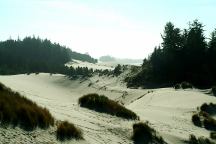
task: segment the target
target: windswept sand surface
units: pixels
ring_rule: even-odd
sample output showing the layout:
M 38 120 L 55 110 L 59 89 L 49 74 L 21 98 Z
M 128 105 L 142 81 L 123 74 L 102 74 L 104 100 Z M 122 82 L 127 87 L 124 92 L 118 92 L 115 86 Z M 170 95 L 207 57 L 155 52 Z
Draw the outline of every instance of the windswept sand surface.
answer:
M 0 82 L 13 89 L 14 90 L 19 92 L 36 103 L 49 109 L 53 116 L 58 120 L 67 120 L 82 129 L 85 141 L 70 141 L 65 143 L 89 143 L 93 144 L 108 143 L 133 143 L 130 139 L 132 132 L 132 126 L 135 121 L 130 121 L 105 114 L 95 112 L 78 106 L 78 98 L 85 94 L 94 92 L 105 95 L 121 103 L 138 114 L 143 122 L 144 121 L 148 120 L 152 126 L 161 134 L 168 143 L 173 144 L 182 144 L 184 140 L 188 139 L 190 133 L 199 136 L 209 137 L 209 132 L 204 129 L 193 126 L 191 119 L 192 114 L 198 106 L 205 102 L 212 102 L 216 103 L 216 98 L 205 94 L 197 90 L 180 90 L 176 91 L 171 88 L 150 90 L 132 89 L 128 89 L 122 81 L 122 77 L 104 77 L 95 76 L 89 79 L 71 80 L 65 76 L 56 74 L 52 75 L 42 73 L 38 75 L 33 74 L 29 75 L 0 76 Z M 28 143 L 59 143 L 55 138 L 55 127 L 51 128 L 46 131 L 37 129 L 35 132 L 24 132 L 18 128 L 14 129 L 10 128 L 7 129 L 0 127 L 0 143 L 2 142 L 15 143 L 13 142 Z
M 66 66 L 70 67 L 71 66 L 75 68 L 79 67 L 83 67 L 92 68 L 93 70 L 100 69 L 98 70 L 103 70 L 107 69 L 109 70 L 113 70 L 114 68 L 117 64 L 107 63 L 100 63 L 92 64 L 94 63 L 85 62 L 77 60 L 72 60 L 72 61 L 67 63 Z

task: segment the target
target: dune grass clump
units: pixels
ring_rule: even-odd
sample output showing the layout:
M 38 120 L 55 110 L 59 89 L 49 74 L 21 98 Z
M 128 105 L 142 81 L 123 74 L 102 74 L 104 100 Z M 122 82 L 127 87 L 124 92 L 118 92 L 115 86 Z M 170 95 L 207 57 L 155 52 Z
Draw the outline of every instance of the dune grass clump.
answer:
M 123 106 L 114 101 L 109 99 L 105 96 L 104 95 L 100 95 L 93 93 L 94 94 L 89 94 L 85 95 L 80 98 L 79 99 L 79 103 L 81 107 L 85 107 L 90 109 L 93 110 L 100 112 L 106 113 L 120 117 L 127 119 L 139 119 L 139 118 L 135 113 L 130 110 L 127 109 Z
M 211 90 L 212 90 L 213 95 L 216 96 L 216 86 L 213 86 Z
M 216 104 L 211 103 L 209 104 L 205 103 L 201 105 L 200 110 L 198 113 L 193 115 L 192 117 L 192 121 L 194 124 L 195 125 L 201 127 L 202 125 L 205 129 L 209 130 L 216 131 L 216 120 L 210 115 L 215 114 L 216 114 Z
M 182 89 L 186 89 L 193 88 L 193 85 L 188 82 L 182 82 L 181 85 Z
M 216 131 L 216 120 L 211 117 L 208 117 L 204 119 L 203 124 L 206 129 Z
M 152 143 L 161 144 L 165 144 L 165 142 L 162 137 L 157 135 L 155 130 L 149 126 L 147 122 L 146 123 L 140 122 L 139 123 L 135 123 L 133 126 L 133 131 L 132 140 L 133 140 L 135 144 L 148 144 Z
M 210 138 L 215 139 L 216 141 L 216 132 L 211 132 L 210 134 Z
M 196 136 L 192 135 L 190 135 L 188 143 L 191 144 L 216 144 L 210 140 L 210 139 L 202 137 L 196 138 Z
M 176 90 L 181 88 L 181 84 L 178 83 L 174 85 L 174 89 L 176 89 Z
M 194 114 L 192 117 L 192 121 L 194 124 L 195 125 L 200 127 L 202 124 L 200 118 L 198 114 Z
M 83 139 L 83 138 L 81 130 L 77 128 L 72 124 L 66 121 L 64 121 L 60 123 L 57 128 L 57 132 L 56 135 L 58 140 L 63 141 L 73 139 L 73 138 L 78 140 L 79 139 Z
M 49 127 L 49 126 L 54 124 L 54 119 L 48 110 L 39 106 L 35 103 L 22 96 L 18 93 L 13 91 L 8 88 L 7 88 L 2 84 L 0 84 L 0 124 L 4 125 L 8 125 L 10 124 L 13 126 L 18 126 L 26 130 L 32 130 L 36 128 L 36 127 L 45 128 Z
M 177 90 L 178 89 L 182 89 L 180 88 L 185 89 L 192 89 L 193 87 L 193 85 L 191 83 L 187 82 L 181 82 L 183 83 L 179 83 L 175 84 L 173 88 Z
M 209 104 L 205 103 L 201 105 L 203 106 L 200 107 L 201 111 L 203 111 L 209 114 L 216 114 L 216 104 L 211 103 Z

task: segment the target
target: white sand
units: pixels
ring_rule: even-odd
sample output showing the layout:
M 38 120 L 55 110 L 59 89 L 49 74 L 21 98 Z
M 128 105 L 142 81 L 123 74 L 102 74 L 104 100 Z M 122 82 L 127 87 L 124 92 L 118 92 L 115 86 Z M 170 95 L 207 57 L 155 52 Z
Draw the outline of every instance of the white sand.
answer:
M 83 67 L 92 68 L 93 70 L 100 69 L 98 70 L 103 70 L 107 69 L 109 70 L 113 70 L 116 65 L 117 64 L 113 64 L 101 63 L 102 62 L 94 64 L 93 63 L 85 62 L 77 60 L 71 60 L 73 61 L 69 62 L 66 64 L 65 65 L 69 67 L 71 66 L 75 68 L 79 67 Z
M 89 79 L 75 80 L 71 80 L 63 75 L 51 75 L 42 73 L 38 75 L 33 74 L 29 75 L 0 76 L 0 82 L 24 95 L 38 104 L 47 108 L 48 108 L 54 117 L 59 120 L 67 120 L 73 123 L 82 129 L 85 141 L 81 141 L 81 143 L 89 143 L 93 144 L 108 143 L 133 143 L 130 139 L 132 132 L 132 124 L 136 121 L 129 121 L 105 114 L 99 113 L 80 107 L 77 102 L 79 97 L 85 94 L 94 92 L 105 95 L 121 103 L 138 114 L 143 122 L 144 121 L 148 120 L 153 127 L 161 134 L 168 143 L 173 144 L 180 144 L 184 143 L 183 140 L 188 139 L 190 133 L 199 136 L 209 137 L 209 132 L 203 128 L 199 128 L 194 126 L 191 121 L 192 112 L 196 111 L 196 107 L 205 102 L 212 102 L 216 103 L 216 98 L 205 94 L 197 90 L 180 90 L 176 91 L 171 88 L 152 90 L 130 89 L 126 88 L 125 83 L 122 82 L 123 78 L 121 76 L 117 78 L 115 77 L 95 76 Z M 31 138 L 31 136 L 25 134 L 18 128 L 14 129 L 2 130 L 2 127 L 0 130 L 0 141 L 9 141 L 13 136 L 12 132 L 19 133 L 21 138 L 17 139 L 15 138 L 12 140 L 17 140 L 21 143 L 25 143 L 26 139 L 33 143 L 44 141 L 43 142 L 59 143 L 55 138 L 55 133 L 43 132 L 47 134 L 35 138 Z M 76 141 L 71 141 L 67 143 L 73 143 Z M 47 131 L 53 131 L 52 128 Z M 89 83 L 93 84 L 89 87 Z M 1 136 L 2 132 L 4 136 Z

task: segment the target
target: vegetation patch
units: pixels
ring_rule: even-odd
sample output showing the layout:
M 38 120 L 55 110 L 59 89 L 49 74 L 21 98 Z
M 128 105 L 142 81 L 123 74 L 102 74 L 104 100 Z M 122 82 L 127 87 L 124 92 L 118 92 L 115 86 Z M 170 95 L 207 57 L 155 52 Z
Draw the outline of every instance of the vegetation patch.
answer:
M 192 121 L 194 124 L 195 125 L 200 127 L 202 124 L 200 118 L 198 114 L 194 114 L 192 117 Z
M 210 134 L 210 138 L 215 139 L 216 139 L 216 132 L 211 132 Z
M 188 143 L 191 144 L 216 144 L 210 140 L 210 139 L 202 137 L 196 138 L 196 136 L 192 135 L 190 135 Z
M 212 88 L 212 92 L 215 97 L 216 95 L 216 86 L 213 86 Z
M 106 113 L 120 117 L 127 119 L 139 119 L 139 118 L 135 113 L 130 110 L 127 109 L 123 106 L 114 101 L 109 99 L 105 96 L 103 95 L 99 95 L 95 93 L 91 94 L 89 94 L 85 95 L 80 98 L 79 99 L 79 103 L 81 107 L 85 107 L 90 109 L 93 110 L 100 112 Z
M 212 114 L 216 114 L 216 104 L 211 103 L 209 104 L 205 103 L 201 105 L 203 106 L 200 107 L 201 111 L 203 111 L 211 115 Z
M 193 88 L 193 85 L 188 82 L 182 82 L 181 85 L 182 89 L 186 89 Z
M 35 103 L 22 96 L 18 93 L 14 92 L 10 89 L 5 87 L 4 85 L 0 83 L 0 124 L 2 125 L 6 125 L 11 124 L 14 126 L 18 126 L 26 130 L 32 130 L 36 128 L 37 127 L 44 128 L 48 128 L 49 126 L 54 124 L 54 119 L 48 110 L 39 106 Z
M 133 126 L 133 133 L 132 140 L 133 140 L 135 144 L 148 144 L 152 143 L 161 144 L 165 144 L 165 142 L 161 136 L 158 136 L 155 130 L 149 126 L 147 122 L 146 123 L 140 122 L 139 123 L 135 123 Z
M 57 132 L 56 135 L 58 140 L 63 141 L 73 139 L 83 139 L 82 132 L 81 130 L 76 127 L 72 124 L 66 121 L 64 121 L 60 123 L 57 128 Z
M 193 115 L 192 118 L 192 122 L 197 126 L 202 127 L 202 126 L 208 130 L 216 131 L 216 120 L 210 116 L 212 115 L 210 114 L 215 114 L 216 110 L 216 104 L 211 103 L 209 104 L 204 103 L 200 108 L 200 112 Z
M 174 89 L 181 89 L 181 84 L 175 84 L 174 87 Z
M 122 73 L 122 67 L 119 63 L 114 69 L 113 71 L 113 75 L 118 76 Z
M 216 131 L 216 120 L 209 116 L 210 117 L 204 118 L 203 124 L 206 129 Z

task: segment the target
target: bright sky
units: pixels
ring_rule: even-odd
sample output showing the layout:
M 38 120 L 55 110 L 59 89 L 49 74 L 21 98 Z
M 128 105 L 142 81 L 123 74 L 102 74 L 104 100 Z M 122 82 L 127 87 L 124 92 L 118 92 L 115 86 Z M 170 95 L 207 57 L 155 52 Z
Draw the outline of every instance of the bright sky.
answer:
M 57 42 L 70 48 L 75 51 L 83 53 L 87 52 L 91 55 L 97 58 L 103 55 L 110 55 L 121 58 L 143 58 L 148 56 L 161 41 L 161 33 L 163 33 L 164 25 L 169 21 L 173 22 L 177 27 L 186 28 L 189 21 L 193 21 L 194 19 L 198 19 L 205 25 L 206 36 L 216 28 L 216 0 L 0 0 L 0 40 L 5 40 L 11 37 L 16 40 L 19 35 L 21 39 L 25 37 L 34 35 L 43 38 L 48 38 L 53 42 Z

